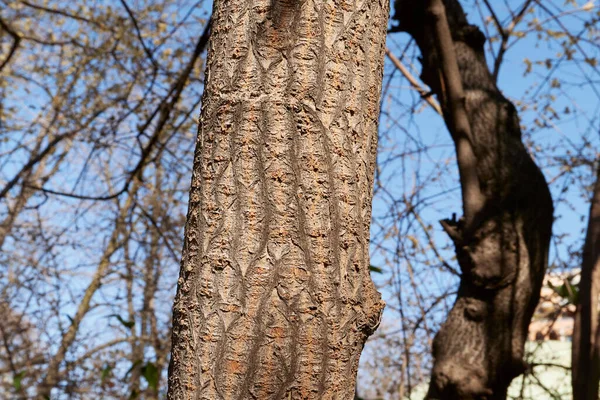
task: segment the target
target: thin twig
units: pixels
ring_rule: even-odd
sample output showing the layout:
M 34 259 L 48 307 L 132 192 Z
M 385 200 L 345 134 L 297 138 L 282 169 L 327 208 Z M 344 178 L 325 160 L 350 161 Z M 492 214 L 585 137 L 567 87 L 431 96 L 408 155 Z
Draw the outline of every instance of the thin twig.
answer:
M 495 57 L 493 75 L 494 81 L 497 82 L 504 56 L 509 47 L 508 42 L 514 30 L 522 19 L 533 0 L 526 0 L 520 10 L 514 15 L 510 23 L 505 30 L 501 24 L 496 26 L 502 38 L 498 53 Z M 488 5 L 488 1 L 484 0 L 494 19 L 499 24 L 499 22 L 493 13 L 493 9 Z
M 13 38 L 13 42 L 6 58 L 0 65 L 0 72 L 7 65 L 16 52 L 21 40 L 21 37 L 5 22 L 0 18 L 0 27 L 4 30 Z
M 138 24 L 137 20 L 125 0 L 120 0 L 121 4 L 123 5 L 133 24 L 138 38 L 145 52 L 154 66 L 156 67 L 157 65 L 152 52 L 150 50 L 146 45 L 141 34 L 141 31 Z
M 95 196 L 81 195 L 73 193 L 66 193 L 42 187 L 38 187 L 29 185 L 30 188 L 38 190 L 48 194 L 83 200 L 89 200 L 104 201 L 111 200 L 119 196 L 128 191 L 131 184 L 134 179 L 141 171 L 147 162 L 149 157 L 162 134 L 163 130 L 169 119 L 171 113 L 178 101 L 196 62 L 206 47 L 210 36 L 210 20 L 206 25 L 204 30 L 196 45 L 195 49 L 187 65 L 167 95 L 140 129 L 138 136 L 140 136 L 150 125 L 155 115 L 159 113 L 159 118 L 153 134 L 148 143 L 143 147 L 139 161 L 133 169 L 129 173 L 126 181 L 120 190 L 114 193 L 101 196 Z M 11 182 L 12 186 L 7 185 L 0 194 L 1 199 L 6 193 L 17 182 Z M 166 102 L 170 96 L 172 100 Z
M 398 58 L 393 54 L 389 48 L 386 48 L 386 55 L 398 70 L 402 73 L 412 86 L 421 96 L 439 115 L 443 115 L 441 108 L 439 104 L 433 97 L 431 93 L 423 88 L 418 81 L 410 72 Z

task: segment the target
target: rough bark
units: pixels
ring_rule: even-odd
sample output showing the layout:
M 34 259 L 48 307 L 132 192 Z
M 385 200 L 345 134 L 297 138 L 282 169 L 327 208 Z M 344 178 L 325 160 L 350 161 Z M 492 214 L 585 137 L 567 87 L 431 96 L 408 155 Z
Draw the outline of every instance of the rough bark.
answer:
M 359 357 L 365 341 L 378 325 L 383 305 L 369 275 L 369 230 L 380 95 L 388 11 L 387 1 L 259 0 L 217 0 L 214 4 L 203 105 L 194 166 L 182 264 L 174 308 L 172 346 L 168 397 L 172 399 L 353 399 Z
M 577 307 L 573 337 L 572 360 L 572 374 L 573 400 L 594 400 L 598 399 L 600 375 L 600 327 L 598 315 L 599 311 L 598 305 L 600 290 L 600 163 L 599 165 L 591 202 L 590 213 L 582 259 L 581 280 L 579 286 L 579 303 Z
M 442 221 L 442 226 L 454 242 L 462 275 L 456 302 L 433 342 L 434 363 L 428 399 L 504 399 L 511 380 L 525 370 L 524 345 L 530 320 L 539 298 L 539 293 L 546 268 L 553 215 L 552 201 L 545 179 L 523 145 L 516 108 L 501 93 L 488 69 L 483 49 L 485 38 L 478 28 L 469 24 L 458 0 L 433 1 L 395 0 L 396 18 L 400 23 L 398 30 L 408 32 L 415 40 L 422 53 L 422 78 L 440 99 L 446 123 L 456 144 L 462 186 L 466 183 L 462 169 L 474 167 L 461 163 L 460 146 L 470 147 L 475 158 L 476 182 L 475 192 L 479 191 L 484 200 L 481 205 L 470 207 L 467 197 L 463 198 L 463 210 L 468 219 Z M 457 85 L 447 70 L 452 62 L 458 70 L 463 93 L 457 92 Z M 467 130 L 459 119 L 462 106 L 469 120 Z M 447 19 L 446 33 L 440 29 L 440 18 L 444 18 L 444 8 Z M 449 48 L 453 50 L 455 61 L 445 55 Z

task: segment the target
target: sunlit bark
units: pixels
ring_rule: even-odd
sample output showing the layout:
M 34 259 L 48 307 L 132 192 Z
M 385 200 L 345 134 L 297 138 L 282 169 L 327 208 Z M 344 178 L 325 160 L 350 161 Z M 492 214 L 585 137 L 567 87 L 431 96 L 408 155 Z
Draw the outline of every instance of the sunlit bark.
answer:
M 236 0 L 215 2 L 205 92 L 192 183 L 183 259 L 174 310 L 172 358 L 169 379 L 169 399 L 351 399 L 354 395 L 355 380 L 360 354 L 366 339 L 378 325 L 383 304 L 369 276 L 369 226 L 388 5 L 386 1 L 261 1 L 252 3 Z

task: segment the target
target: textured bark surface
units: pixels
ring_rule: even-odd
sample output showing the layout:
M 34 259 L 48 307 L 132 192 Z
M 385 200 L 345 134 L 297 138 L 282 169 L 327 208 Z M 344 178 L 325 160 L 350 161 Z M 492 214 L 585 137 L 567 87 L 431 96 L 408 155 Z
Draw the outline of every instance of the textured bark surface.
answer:
M 378 324 L 383 304 L 369 277 L 369 230 L 379 107 L 388 6 L 385 0 L 346 1 L 295 0 L 215 0 L 203 105 L 195 159 L 183 258 L 174 310 L 171 364 L 169 374 L 169 399 L 353 399 L 358 360 L 365 341 Z
M 529 323 L 537 302 L 546 267 L 553 215 L 552 201 L 545 179 L 523 145 L 516 108 L 499 91 L 487 67 L 483 50 L 485 38 L 478 28 L 469 24 L 458 0 L 443 0 L 464 96 L 453 101 L 464 102 L 469 122 L 468 142 L 476 158 L 477 188 L 484 200 L 480 209 L 471 209 L 464 203 L 464 214 L 472 216 L 467 219 L 442 221 L 442 225 L 454 242 L 462 275 L 456 302 L 434 341 L 433 349 L 434 363 L 428 399 L 504 399 L 510 381 L 524 371 L 523 352 Z M 451 131 L 456 124 L 448 90 L 450 81 L 445 83 L 439 44 L 434 39 L 440 10 L 431 7 L 436 1 L 396 0 L 395 8 L 400 30 L 407 32 L 415 39 L 422 53 L 423 79 L 432 89 L 442 104 L 446 123 Z M 458 139 L 466 132 L 451 132 L 458 149 Z
M 589 219 L 582 259 L 581 280 L 579 286 L 579 303 L 577 307 L 573 337 L 572 372 L 573 400 L 598 400 L 600 373 L 600 338 L 599 311 L 598 304 L 600 292 L 600 166 L 599 164 L 591 202 Z

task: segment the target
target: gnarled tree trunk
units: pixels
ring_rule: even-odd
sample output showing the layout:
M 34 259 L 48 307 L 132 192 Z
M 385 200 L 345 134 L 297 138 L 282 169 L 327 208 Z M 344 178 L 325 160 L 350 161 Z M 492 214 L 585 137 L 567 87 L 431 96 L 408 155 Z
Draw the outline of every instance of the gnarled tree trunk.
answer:
M 388 6 L 386 1 L 308 0 L 215 0 L 203 105 L 195 159 L 183 258 L 174 309 L 171 364 L 169 374 L 169 399 L 353 399 L 357 364 L 366 339 L 378 325 L 383 305 L 369 275 L 369 230 L 379 107 Z
M 523 358 L 529 323 L 537 302 L 546 267 L 553 215 L 552 201 L 545 179 L 523 145 L 516 108 L 501 93 L 487 67 L 483 49 L 485 38 L 478 28 L 469 24 L 458 0 L 396 0 L 396 18 L 400 21 L 399 29 L 408 33 L 414 38 L 422 53 L 423 79 L 441 100 L 446 123 L 456 144 L 463 198 L 464 217 L 460 221 L 444 220 L 442 225 L 455 244 L 462 275 L 456 302 L 436 338 L 433 347 L 434 363 L 428 399 L 504 399 L 511 380 L 526 368 Z
M 573 338 L 572 361 L 572 376 L 573 400 L 598 400 L 600 373 L 600 331 L 598 302 L 600 293 L 600 165 L 599 163 L 591 203 L 589 220 L 583 252 L 581 274 L 581 280 L 579 286 L 579 302 L 576 313 Z

